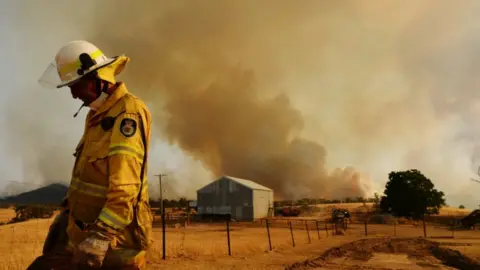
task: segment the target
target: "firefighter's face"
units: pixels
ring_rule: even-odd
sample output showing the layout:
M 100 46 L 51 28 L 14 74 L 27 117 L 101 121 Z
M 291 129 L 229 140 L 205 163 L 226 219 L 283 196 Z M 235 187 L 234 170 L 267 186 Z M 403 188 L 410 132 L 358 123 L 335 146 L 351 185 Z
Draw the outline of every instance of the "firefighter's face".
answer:
M 97 89 L 96 79 L 93 77 L 85 77 L 80 80 L 72 85 L 69 86 L 73 98 L 82 100 L 86 106 L 87 106 L 98 98 Z

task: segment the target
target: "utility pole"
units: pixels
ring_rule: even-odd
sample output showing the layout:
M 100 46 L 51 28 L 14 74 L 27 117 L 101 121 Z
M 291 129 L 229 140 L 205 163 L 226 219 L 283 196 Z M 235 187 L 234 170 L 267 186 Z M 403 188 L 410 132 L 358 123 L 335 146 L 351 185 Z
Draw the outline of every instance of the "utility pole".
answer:
M 159 177 L 159 181 L 160 195 L 160 205 L 161 213 L 162 215 L 164 211 L 163 202 L 163 196 L 162 181 L 162 177 L 167 176 L 166 174 L 157 174 L 159 175 L 154 175 Z
M 165 260 L 166 258 L 166 224 L 164 207 L 163 202 L 163 198 L 162 181 L 162 177 L 167 175 L 165 174 L 159 174 L 155 176 L 157 176 L 159 177 L 160 193 L 161 209 L 162 227 L 162 259 Z

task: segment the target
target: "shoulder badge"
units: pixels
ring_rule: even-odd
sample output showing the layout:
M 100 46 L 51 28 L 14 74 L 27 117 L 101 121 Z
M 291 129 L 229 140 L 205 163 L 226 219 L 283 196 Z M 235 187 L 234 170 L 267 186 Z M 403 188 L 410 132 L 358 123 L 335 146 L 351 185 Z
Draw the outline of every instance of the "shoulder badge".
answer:
M 131 137 L 135 134 L 137 129 L 137 125 L 136 121 L 130 118 L 124 118 L 121 123 L 120 126 L 120 132 L 126 137 Z

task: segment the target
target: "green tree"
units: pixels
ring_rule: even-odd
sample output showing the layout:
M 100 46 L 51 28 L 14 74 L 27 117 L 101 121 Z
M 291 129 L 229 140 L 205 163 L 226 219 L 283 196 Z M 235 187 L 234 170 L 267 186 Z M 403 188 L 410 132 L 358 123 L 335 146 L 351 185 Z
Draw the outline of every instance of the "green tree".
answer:
M 186 197 L 181 197 L 178 202 L 178 203 L 180 207 L 184 207 L 188 206 L 188 199 L 187 201 Z
M 366 202 L 366 198 L 359 196 L 356 197 L 357 202 L 364 203 L 362 202 Z
M 389 180 L 386 185 L 384 193 L 386 195 L 381 198 L 380 207 L 383 211 L 392 213 L 397 216 L 420 218 L 427 214 L 438 214 L 441 207 L 445 205 L 444 193 L 435 189 L 431 180 L 426 177 L 419 171 L 415 169 L 405 171 L 393 172 L 389 173 Z
M 375 207 L 378 208 L 380 203 L 380 196 L 376 191 L 374 194 L 374 197 L 372 201 L 373 201 Z
M 463 205 L 461 205 L 460 204 L 459 209 L 465 209 L 465 206 Z

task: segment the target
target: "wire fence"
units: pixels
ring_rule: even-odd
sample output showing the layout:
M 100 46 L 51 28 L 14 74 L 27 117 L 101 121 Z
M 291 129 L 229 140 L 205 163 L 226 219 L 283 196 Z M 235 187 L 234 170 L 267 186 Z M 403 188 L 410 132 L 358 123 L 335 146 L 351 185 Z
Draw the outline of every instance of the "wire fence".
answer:
M 327 218 L 276 218 L 262 219 L 251 222 L 224 220 L 199 221 L 186 217 L 180 217 L 172 215 L 166 215 L 163 223 L 160 216 L 155 216 L 153 232 L 154 243 L 148 254 L 149 261 L 157 262 L 171 258 L 187 258 L 233 256 L 245 257 L 261 253 L 288 249 L 321 241 L 328 241 L 337 237 L 426 237 L 430 239 L 480 239 L 480 229 L 470 230 L 462 228 L 459 217 L 427 217 L 424 224 L 422 221 L 411 221 L 400 218 L 385 217 L 381 218 L 376 217 L 362 220 L 357 217 L 346 219 L 345 225 L 341 229 Z M 0 269 L 24 269 L 41 253 L 44 241 L 54 217 L 46 219 L 35 219 L 17 223 L 0 226 L 0 252 L 4 255 Z
M 342 229 L 335 223 L 328 219 L 302 218 L 278 218 L 262 219 L 251 222 L 239 222 L 231 220 L 202 222 L 182 218 L 168 217 L 163 224 L 158 218 L 154 223 L 154 232 L 162 228 L 163 233 L 162 248 L 158 246 L 154 252 L 161 253 L 163 259 L 170 257 L 190 257 L 200 255 L 233 255 L 243 256 L 257 252 L 265 252 L 294 247 L 298 245 L 309 244 L 315 241 L 325 241 L 329 238 L 346 236 L 365 237 L 421 237 L 433 239 L 480 239 L 480 231 L 462 228 L 459 217 L 453 217 L 443 218 L 427 217 L 424 222 L 384 216 L 380 221 L 378 217 L 363 220 L 355 219 L 346 219 Z

